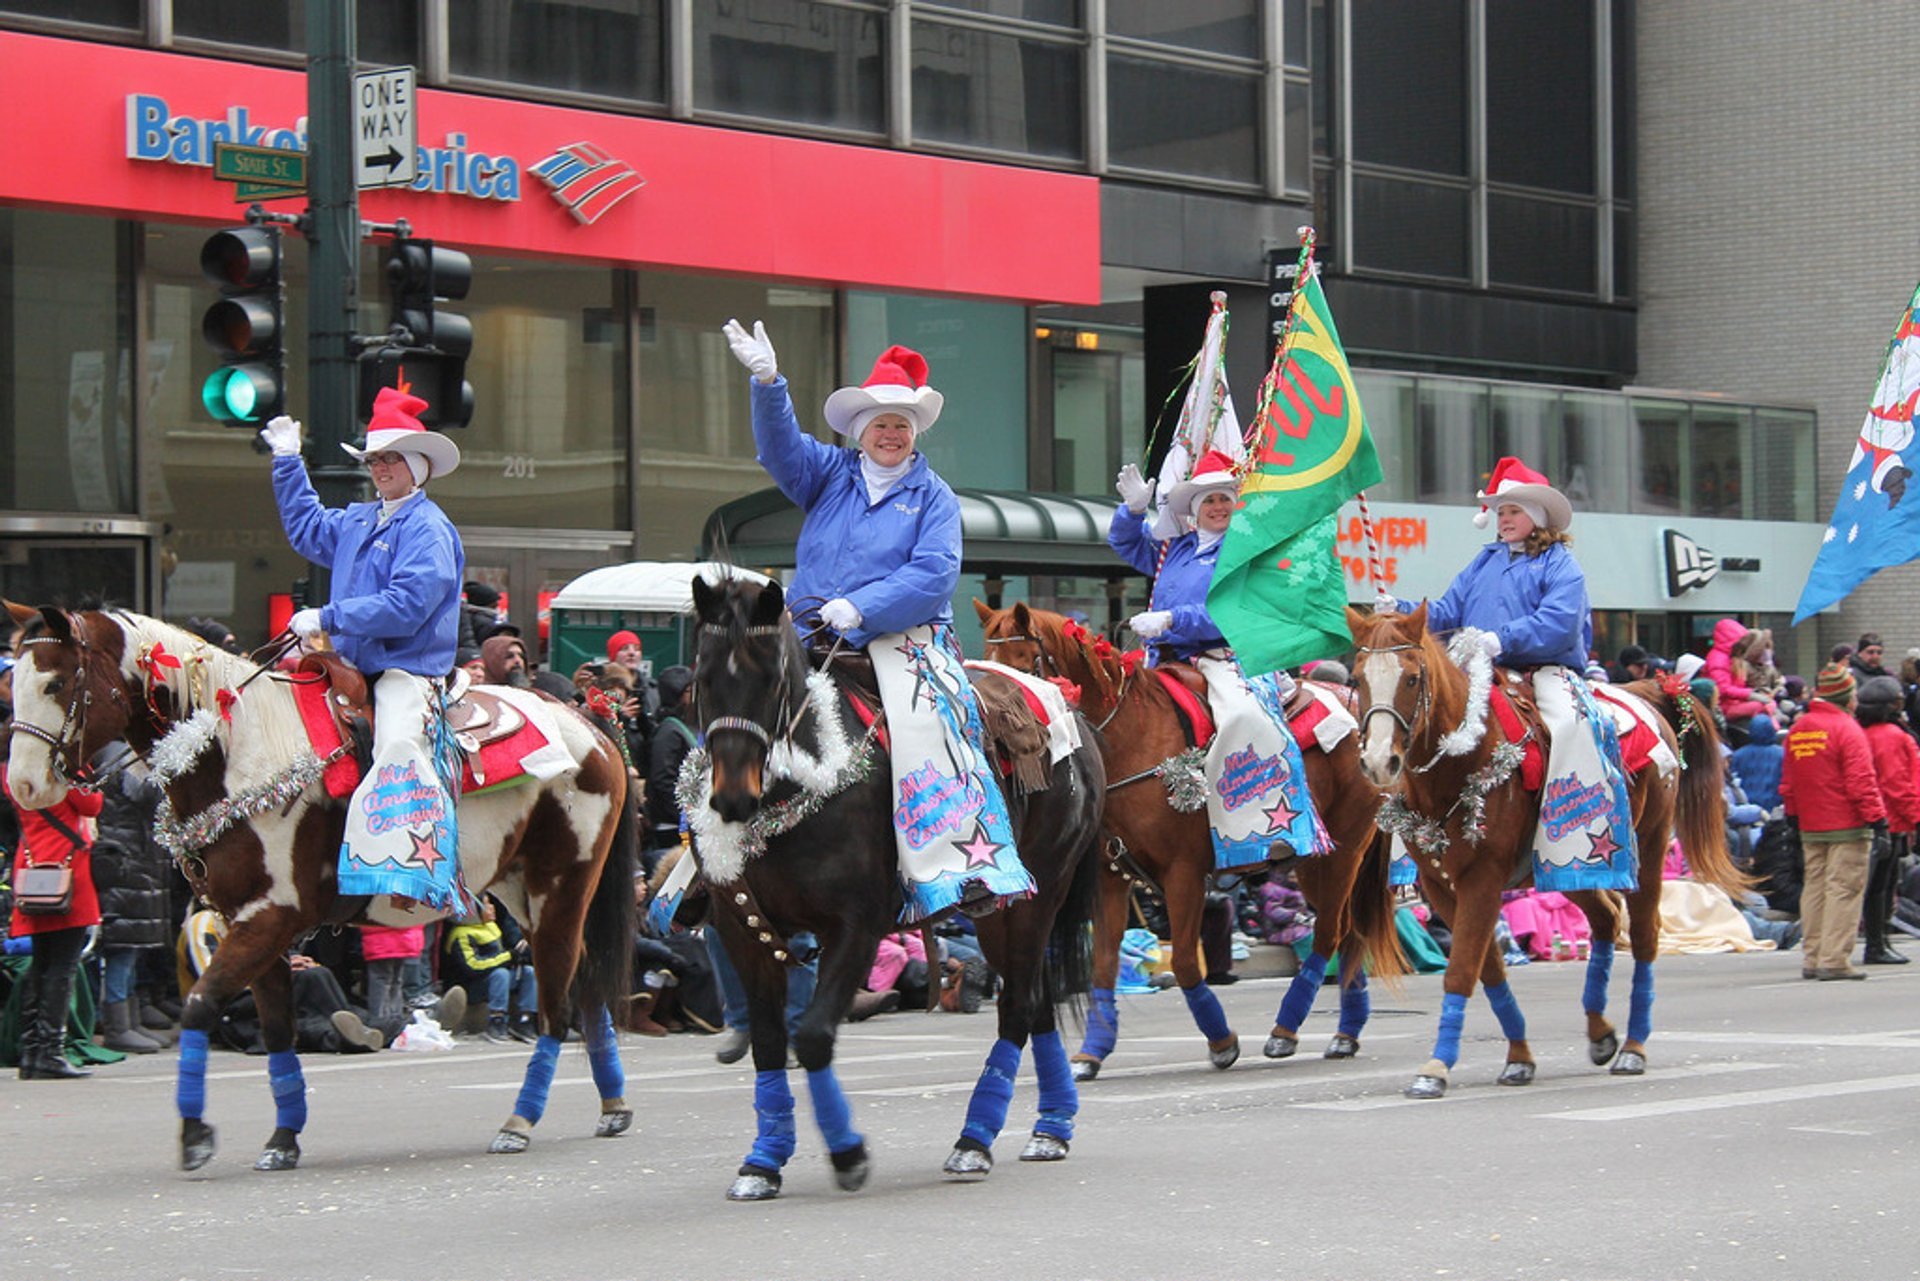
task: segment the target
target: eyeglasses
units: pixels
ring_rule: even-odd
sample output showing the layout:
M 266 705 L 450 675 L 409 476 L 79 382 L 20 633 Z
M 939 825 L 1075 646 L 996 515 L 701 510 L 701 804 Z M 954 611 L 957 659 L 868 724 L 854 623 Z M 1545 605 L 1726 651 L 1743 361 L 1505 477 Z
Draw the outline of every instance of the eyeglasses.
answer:
M 378 465 L 391 466 L 401 465 L 404 461 L 404 455 L 398 452 L 385 452 L 376 454 L 364 454 L 362 460 L 367 467 L 371 468 Z

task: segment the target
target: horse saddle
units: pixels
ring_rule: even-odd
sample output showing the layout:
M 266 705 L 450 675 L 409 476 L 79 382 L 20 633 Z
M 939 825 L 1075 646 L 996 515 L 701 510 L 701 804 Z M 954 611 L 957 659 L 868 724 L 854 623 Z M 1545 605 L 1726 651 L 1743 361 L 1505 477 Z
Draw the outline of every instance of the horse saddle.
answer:
M 1171 661 L 1160 664 L 1153 669 L 1173 701 L 1189 746 L 1204 748 L 1212 741 L 1216 727 L 1208 700 L 1209 691 L 1205 676 L 1195 667 L 1185 662 Z M 1314 729 L 1326 715 L 1326 709 L 1302 680 L 1283 709 L 1288 726 L 1301 750 L 1305 751 L 1322 746 Z M 1351 713 L 1357 704 L 1356 693 L 1347 687 L 1319 684 L 1319 688 L 1327 690 Z
M 1490 692 L 1489 710 L 1507 741 L 1523 744 L 1524 752 L 1520 771 L 1522 786 L 1529 792 L 1538 791 L 1544 783 L 1548 735 L 1534 699 L 1531 678 L 1520 671 L 1496 667 L 1496 679 Z

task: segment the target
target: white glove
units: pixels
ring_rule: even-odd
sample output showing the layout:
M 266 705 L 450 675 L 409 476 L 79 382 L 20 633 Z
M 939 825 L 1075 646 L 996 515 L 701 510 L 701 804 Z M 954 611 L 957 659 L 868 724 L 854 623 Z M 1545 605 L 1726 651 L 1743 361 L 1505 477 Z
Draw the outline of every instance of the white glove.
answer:
M 1172 611 L 1145 611 L 1132 617 L 1129 625 L 1139 638 L 1151 640 L 1164 634 L 1170 629 L 1173 619 Z
M 1489 659 L 1496 659 L 1500 656 L 1503 646 L 1497 634 L 1493 632 L 1483 632 L 1478 639 L 1478 643 Z
M 295 636 L 304 637 L 321 635 L 324 631 L 321 621 L 321 611 L 316 608 L 303 608 L 295 613 L 290 620 L 289 629 Z
M 1398 599 L 1392 595 L 1383 591 L 1376 594 L 1374 602 L 1374 609 L 1376 614 L 1396 615 L 1401 612 Z
M 722 327 L 734 356 L 749 370 L 755 379 L 763 383 L 771 383 L 777 377 L 777 361 L 775 352 L 762 322 L 756 321 L 750 335 L 736 319 L 731 319 Z
M 258 435 L 271 448 L 273 456 L 297 456 L 301 453 L 302 424 L 286 415 L 273 417 Z
M 846 633 L 859 628 L 864 620 L 860 610 L 845 598 L 835 598 L 825 603 L 820 609 L 820 617 L 826 625 L 841 633 Z
M 1144 480 L 1136 464 L 1129 463 L 1118 473 L 1115 483 L 1116 490 L 1130 511 L 1136 515 L 1145 513 L 1151 502 L 1156 482 Z

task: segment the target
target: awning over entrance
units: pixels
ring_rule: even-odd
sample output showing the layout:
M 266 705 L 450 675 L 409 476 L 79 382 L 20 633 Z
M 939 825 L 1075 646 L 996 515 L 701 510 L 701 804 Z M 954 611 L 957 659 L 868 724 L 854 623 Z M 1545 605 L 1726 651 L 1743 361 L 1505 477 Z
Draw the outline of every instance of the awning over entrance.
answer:
M 958 489 L 963 533 L 963 571 L 991 576 L 1042 574 L 1122 578 L 1134 573 L 1107 545 L 1106 533 L 1115 504 L 1111 501 L 1017 491 Z M 722 558 L 747 567 L 792 568 L 803 514 L 776 489 L 770 487 L 715 508 L 702 534 L 701 556 Z

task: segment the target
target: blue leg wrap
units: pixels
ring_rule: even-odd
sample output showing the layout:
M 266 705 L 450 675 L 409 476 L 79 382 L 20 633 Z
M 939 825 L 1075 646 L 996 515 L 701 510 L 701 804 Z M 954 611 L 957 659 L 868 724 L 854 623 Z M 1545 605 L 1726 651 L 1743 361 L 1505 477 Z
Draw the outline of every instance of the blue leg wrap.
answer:
M 602 1006 L 597 1020 L 588 1021 L 587 1048 L 591 1075 L 602 1100 L 620 1099 L 624 1096 L 625 1080 L 623 1066 L 619 1056 L 618 1044 L 609 1009 Z
M 1291 982 L 1276 1015 L 1276 1024 L 1298 1032 L 1311 1010 L 1318 992 L 1324 981 L 1328 958 L 1314 952 L 1309 954 Z
M 969 1101 L 962 1136 L 990 1147 L 1004 1127 L 1022 1054 L 1021 1048 L 1005 1038 L 999 1038 L 993 1045 Z
M 298 1133 L 302 1131 L 307 1120 L 306 1084 L 297 1054 L 292 1050 L 271 1053 L 268 1057 L 269 1076 L 276 1107 L 276 1126 Z
M 793 1154 L 796 1146 L 795 1105 L 785 1069 L 756 1072 L 754 1104 L 758 1122 L 758 1134 L 744 1164 L 776 1171 L 781 1170 Z
M 1071 1141 L 1078 1107 L 1078 1094 L 1066 1053 L 1058 1030 L 1032 1036 L 1031 1044 L 1038 1083 L 1038 1119 L 1034 1127 L 1034 1133 L 1051 1135 L 1066 1141 Z
M 179 1056 L 176 1095 L 177 1110 L 183 1119 L 200 1120 L 203 1114 L 205 1101 L 205 1082 L 208 1054 L 208 1034 L 202 1030 L 183 1030 L 179 1039 Z
M 1604 1014 L 1607 1004 L 1607 993 L 1616 946 L 1610 941 L 1595 940 L 1591 945 L 1582 1000 L 1584 1011 L 1591 1014 Z
M 1217 997 L 1209 986 L 1202 982 L 1182 990 L 1191 1014 L 1196 1025 L 1210 1043 L 1223 1040 L 1233 1034 Z
M 538 1123 L 543 1116 L 561 1047 L 560 1039 L 543 1034 L 538 1039 L 514 1108 L 514 1114 L 532 1123 Z
M 1079 1053 L 1103 1060 L 1112 1052 L 1117 1041 L 1118 1019 L 1116 996 L 1113 989 L 1093 988 L 1090 992 L 1090 1007 L 1087 1013 L 1085 1031 Z
M 1652 1008 L 1655 996 L 1653 963 L 1636 960 L 1632 981 L 1629 1016 L 1627 1033 L 1630 1040 L 1645 1044 L 1651 1034 L 1652 1022 Z
M 852 1127 L 850 1107 L 835 1072 L 829 1067 L 807 1073 L 807 1082 L 818 1127 L 830 1152 L 841 1153 L 860 1146 L 864 1137 Z
M 1365 974 L 1356 972 L 1353 983 L 1341 991 L 1338 1033 L 1357 1038 L 1370 1017 L 1370 995 Z
M 1490 985 L 1485 988 L 1487 998 L 1505 1037 L 1510 1041 L 1520 1041 L 1526 1039 L 1526 1025 L 1524 1016 L 1508 982 L 1495 985 Z
M 1444 994 L 1438 1033 L 1433 1052 L 1433 1057 L 1450 1068 L 1457 1064 L 1468 999 L 1465 995 Z

